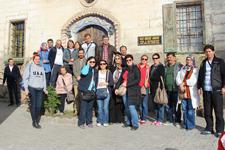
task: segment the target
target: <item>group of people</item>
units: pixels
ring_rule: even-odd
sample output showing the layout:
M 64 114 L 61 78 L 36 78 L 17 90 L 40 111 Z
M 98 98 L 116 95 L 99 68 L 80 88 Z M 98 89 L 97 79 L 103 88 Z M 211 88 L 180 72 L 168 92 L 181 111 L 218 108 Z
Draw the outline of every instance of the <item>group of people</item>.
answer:
M 123 127 L 131 127 L 131 130 L 137 130 L 140 124 L 149 123 L 149 103 L 152 101 L 155 114 L 155 118 L 150 124 L 159 126 L 165 123 L 170 124 L 181 125 L 181 116 L 183 116 L 183 128 L 190 130 L 195 128 L 195 112 L 198 107 L 200 102 L 200 94 L 203 93 L 204 111 L 204 115 L 206 122 L 206 127 L 202 134 L 214 134 L 212 109 L 214 109 L 216 117 L 216 136 L 220 136 L 224 130 L 223 109 L 223 96 L 225 93 L 225 65 L 223 60 L 215 56 L 215 51 L 213 45 L 205 45 L 204 50 L 206 57 L 200 66 L 200 70 L 195 64 L 195 60 L 193 56 L 186 56 L 186 63 L 183 65 L 176 61 L 176 57 L 175 53 L 167 53 L 165 66 L 160 61 L 160 56 L 157 52 L 152 55 L 152 60 L 153 64 L 149 66 L 148 55 L 142 55 L 138 64 L 134 64 L 134 59 L 132 55 L 127 53 L 127 46 L 121 46 L 118 52 L 114 46 L 109 44 L 109 38 L 106 34 L 102 38 L 102 45 L 97 46 L 92 40 L 90 34 L 85 34 L 83 44 L 69 40 L 67 44 L 67 48 L 63 48 L 61 40 L 57 40 L 53 48 L 53 40 L 49 39 L 46 43 L 42 43 L 40 49 L 33 57 L 33 63 L 27 65 L 22 78 L 19 72 L 18 68 L 13 62 L 12 58 L 9 59 L 8 64 L 5 70 L 3 83 L 7 80 L 10 98 L 10 105 L 13 105 L 13 96 L 15 94 L 16 104 L 20 104 L 17 93 L 16 82 L 23 78 L 25 91 L 26 95 L 29 95 L 31 103 L 31 114 L 34 128 L 40 128 L 40 112 L 43 99 L 43 93 L 48 94 L 46 87 L 50 85 L 54 87 L 60 99 L 59 110 L 60 115 L 64 113 L 64 108 L 65 100 L 69 92 L 73 92 L 75 98 L 74 107 L 75 112 L 78 116 L 78 126 L 83 129 L 87 126 L 93 128 L 93 110 L 95 110 L 97 118 L 96 126 L 103 126 L 107 127 L 111 123 L 123 123 Z M 159 103 L 155 100 L 159 93 L 159 90 L 165 88 L 168 101 L 165 103 Z

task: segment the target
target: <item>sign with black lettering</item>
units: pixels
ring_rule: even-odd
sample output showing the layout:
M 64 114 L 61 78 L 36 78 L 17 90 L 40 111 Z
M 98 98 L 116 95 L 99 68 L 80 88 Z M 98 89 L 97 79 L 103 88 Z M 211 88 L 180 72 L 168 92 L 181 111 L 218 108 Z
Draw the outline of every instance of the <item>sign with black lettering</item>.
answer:
M 138 46 L 147 45 L 161 45 L 162 44 L 162 40 L 161 36 L 142 36 L 138 37 Z

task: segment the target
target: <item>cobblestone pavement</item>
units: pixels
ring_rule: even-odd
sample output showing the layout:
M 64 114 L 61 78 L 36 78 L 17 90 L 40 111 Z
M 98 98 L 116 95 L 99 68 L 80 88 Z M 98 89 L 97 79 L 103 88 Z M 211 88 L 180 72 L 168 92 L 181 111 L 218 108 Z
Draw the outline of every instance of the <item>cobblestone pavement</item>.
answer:
M 131 131 L 127 128 L 122 128 L 120 124 L 115 124 L 108 127 L 98 127 L 82 129 L 77 127 L 77 119 L 56 118 L 52 119 L 52 118 L 43 117 L 41 123 L 43 129 L 34 129 L 31 125 L 31 121 L 30 114 L 26 111 L 26 107 L 22 106 L 18 108 L 8 108 L 6 103 L 0 103 L 0 117 L 5 117 L 4 119 L 0 118 L 0 135 L 0 150 L 72 150 L 142 150 L 217 150 L 217 139 L 213 135 L 205 136 L 201 135 L 200 132 L 205 125 L 203 118 L 197 118 L 197 128 L 193 130 L 189 131 L 172 126 L 163 126 L 157 127 L 149 124 L 143 125 L 136 131 Z M 5 113 L 8 115 L 3 115 Z

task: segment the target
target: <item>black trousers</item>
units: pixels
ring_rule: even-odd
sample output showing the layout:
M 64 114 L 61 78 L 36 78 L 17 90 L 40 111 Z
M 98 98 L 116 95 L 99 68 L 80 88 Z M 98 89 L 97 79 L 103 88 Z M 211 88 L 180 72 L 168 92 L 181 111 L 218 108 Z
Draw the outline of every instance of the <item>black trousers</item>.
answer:
M 206 122 L 206 130 L 213 132 L 213 108 L 215 113 L 216 119 L 216 132 L 221 133 L 224 131 L 224 127 L 223 110 L 223 94 L 222 96 L 221 91 L 215 91 L 211 92 L 205 91 L 203 93 L 204 111 L 204 115 Z
M 60 113 L 64 113 L 65 103 L 65 99 L 67 96 L 67 94 L 59 94 L 60 99 L 60 103 L 58 107 L 59 107 L 59 109 Z
M 20 92 L 19 89 L 18 84 L 14 83 L 7 83 L 7 86 L 9 94 L 10 104 L 14 104 L 14 96 L 15 98 L 16 105 L 17 103 L 19 106 L 20 102 L 20 95 L 19 97 Z

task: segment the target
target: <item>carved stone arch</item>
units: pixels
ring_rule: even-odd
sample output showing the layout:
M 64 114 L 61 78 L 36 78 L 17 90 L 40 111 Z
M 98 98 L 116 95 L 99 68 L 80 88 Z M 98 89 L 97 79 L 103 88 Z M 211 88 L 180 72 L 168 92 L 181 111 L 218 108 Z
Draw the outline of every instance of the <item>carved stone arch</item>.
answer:
M 108 20 L 112 23 L 114 27 L 115 41 L 115 46 L 118 50 L 120 42 L 119 40 L 120 38 L 120 25 L 118 20 L 113 16 L 112 16 L 110 12 L 106 10 L 93 8 L 87 8 L 89 9 L 85 9 L 85 11 L 80 12 L 74 15 L 66 22 L 62 28 L 61 33 L 61 37 L 63 45 L 65 46 L 70 37 L 70 32 L 69 28 L 74 24 L 82 19 L 86 17 L 95 16 Z

